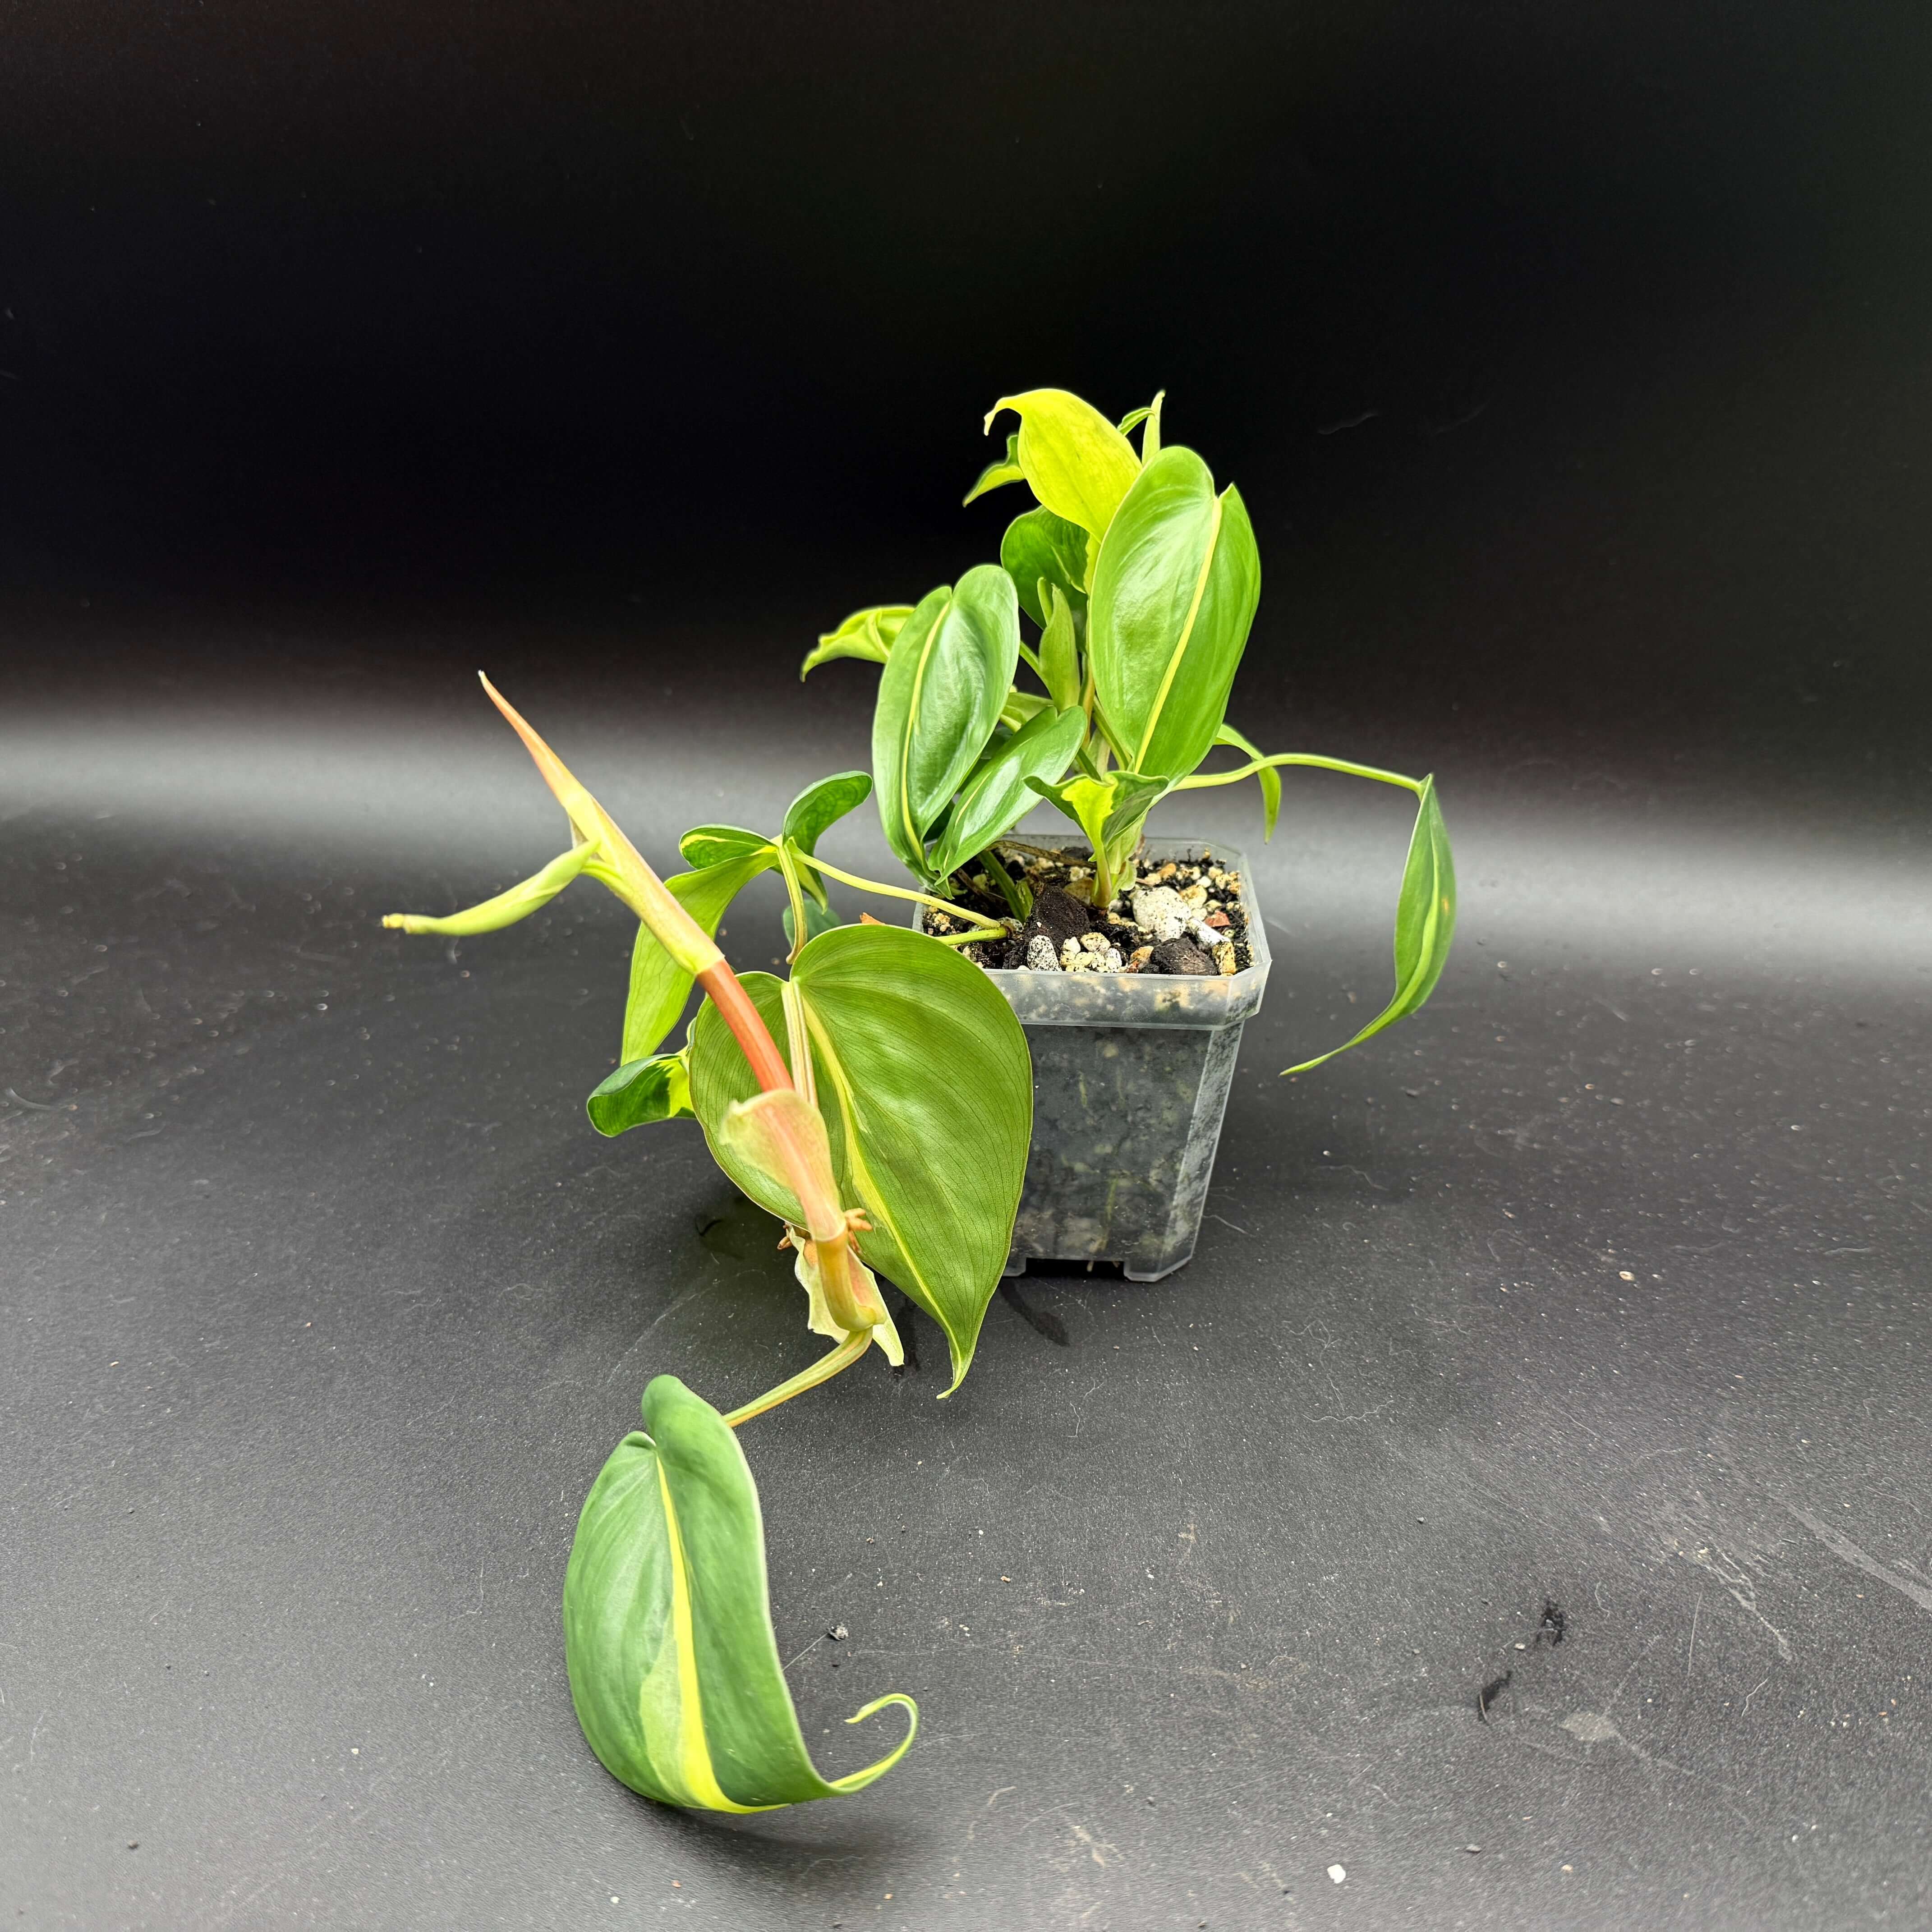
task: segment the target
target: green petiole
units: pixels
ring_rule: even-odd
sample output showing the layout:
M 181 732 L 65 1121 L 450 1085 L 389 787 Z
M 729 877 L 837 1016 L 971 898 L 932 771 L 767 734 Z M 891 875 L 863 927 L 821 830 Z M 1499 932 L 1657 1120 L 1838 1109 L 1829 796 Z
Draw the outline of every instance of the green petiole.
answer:
M 1259 758 L 1232 771 L 1212 774 L 1196 774 L 1176 782 L 1172 790 L 1198 789 L 1238 783 L 1266 769 L 1292 766 L 1310 766 L 1374 780 L 1404 788 L 1420 796 L 1424 782 L 1394 772 L 1317 754 L 1286 753 Z
M 1006 928 L 1000 922 L 940 898 L 859 878 L 843 871 L 812 855 L 797 850 L 794 856 L 819 872 L 860 890 L 922 904 L 947 913 L 950 916 L 969 920 L 989 932 L 1006 936 Z

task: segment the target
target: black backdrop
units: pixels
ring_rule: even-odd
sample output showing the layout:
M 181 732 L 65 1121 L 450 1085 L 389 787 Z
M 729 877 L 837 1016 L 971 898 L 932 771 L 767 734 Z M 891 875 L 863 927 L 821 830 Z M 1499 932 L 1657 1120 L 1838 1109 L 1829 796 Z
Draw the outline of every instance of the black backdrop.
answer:
M 1281 673 L 1322 686 L 1372 668 L 1382 696 L 1628 703 L 1641 685 L 1694 706 L 1769 679 L 1769 711 L 1920 691 L 1928 195 L 1928 22 L 1912 8 L 1706 5 L 568 5 L 76 4 L 13 15 L 0 90 L 0 566 L 17 590 L 87 598 L 519 599 L 598 614 L 777 604 L 800 626 L 875 595 L 913 593 L 993 548 L 1000 500 L 962 520 L 956 498 L 985 455 L 977 417 L 1006 388 L 1058 382 L 1121 411 L 1167 388 L 1169 429 L 1242 484 L 1261 526 Z

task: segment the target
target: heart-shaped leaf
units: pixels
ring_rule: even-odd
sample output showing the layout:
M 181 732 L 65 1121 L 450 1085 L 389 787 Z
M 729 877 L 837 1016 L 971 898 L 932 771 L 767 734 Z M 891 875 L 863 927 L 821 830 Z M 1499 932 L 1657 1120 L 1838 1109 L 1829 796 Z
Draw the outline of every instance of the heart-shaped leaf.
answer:
M 817 841 L 830 826 L 856 808 L 872 793 L 873 782 L 870 773 L 856 770 L 836 774 L 808 787 L 791 802 L 784 818 L 781 836 L 810 856 L 815 852 Z
M 586 1106 L 592 1124 L 598 1132 L 612 1138 L 634 1126 L 674 1118 L 692 1118 L 687 1056 L 682 1052 L 634 1061 L 621 1066 L 608 1076 L 589 1095 Z
M 1044 626 L 1050 616 L 1049 607 L 1040 600 L 1038 587 L 1042 580 L 1060 588 L 1077 614 L 1087 608 L 1088 566 L 1093 542 L 1084 530 L 1042 508 L 1017 517 L 1002 536 L 1000 562 L 1013 580 L 1022 606 L 1036 623 Z
M 925 836 L 980 756 L 994 730 L 1018 662 L 1017 596 L 1011 579 L 998 566 L 982 565 L 965 573 L 957 585 L 935 590 L 917 606 L 902 633 L 880 682 L 873 730 L 873 765 L 881 824 L 892 850 L 917 876 L 929 879 Z
M 1024 1036 L 1009 1005 L 982 970 L 937 941 L 902 927 L 870 925 L 842 927 L 812 940 L 799 956 L 792 976 L 814 1048 L 814 1084 L 845 1205 L 862 1208 L 872 1225 L 856 1238 L 861 1258 L 912 1298 L 947 1334 L 956 1388 L 970 1364 L 986 1306 L 1002 1276 L 1025 1168 L 1032 1120 L 1032 1073 Z M 720 1165 L 759 1205 L 782 1217 L 787 1202 L 730 1157 L 718 1134 L 725 1108 L 756 1090 L 738 1043 L 707 1002 L 692 1027 L 691 1046 L 693 1105 Z M 786 1038 L 779 981 L 751 973 L 742 982 L 779 1041 Z
M 1022 418 L 1016 457 L 1034 494 L 1043 506 L 1098 538 L 1104 536 L 1114 513 L 1139 472 L 1140 464 L 1125 436 L 1088 403 L 1064 390 L 1040 389 L 1001 398 L 987 415 L 986 428 L 1005 410 L 1013 410 Z
M 764 835 L 744 828 L 722 825 L 708 825 L 693 828 L 685 833 L 680 842 L 680 854 L 694 868 L 701 870 L 771 850 L 772 842 Z
M 646 926 L 640 924 L 634 941 L 620 1059 L 625 1065 L 651 1057 L 682 1014 L 694 984 L 693 976 L 678 966 Z M 754 848 L 692 872 L 674 875 L 664 883 L 707 936 L 713 936 L 734 898 L 753 878 L 778 865 L 776 848 L 760 839 Z
M 1306 1071 L 1360 1043 L 1422 1006 L 1440 978 L 1453 942 L 1456 908 L 1456 890 L 1452 854 L 1431 776 L 1422 780 L 1417 815 L 1399 898 L 1394 934 L 1395 993 L 1388 1006 L 1342 1046 L 1284 1071 L 1291 1074 Z
M 1217 496 L 1208 468 L 1192 451 L 1174 446 L 1150 462 L 1122 502 L 1096 562 L 1089 614 L 1088 648 L 1097 695 L 1131 767 L 1148 774 L 1178 778 L 1194 771 L 1214 743 L 1259 599 L 1260 568 L 1252 529 L 1238 493 L 1231 487 Z
M 1058 781 L 1071 764 L 1085 732 L 1086 718 L 1077 706 L 1058 712 L 1046 709 L 996 747 L 969 777 L 952 810 L 944 836 L 934 850 L 931 864 L 935 877 L 947 878 L 1010 830 L 1034 803 L 1030 780 Z
M 800 671 L 801 680 L 820 664 L 838 658 L 853 658 L 883 664 L 888 661 L 892 644 L 914 607 L 890 604 L 862 610 L 848 616 L 834 631 L 820 634 L 815 648 L 804 658 Z
M 891 1703 L 904 1706 L 911 1719 L 904 1738 L 885 1757 L 847 1778 L 826 1780 L 812 1763 L 784 1679 L 770 1617 L 761 1514 L 755 1485 L 735 1436 L 718 1412 L 673 1376 L 658 1376 L 646 1388 L 642 1406 L 645 1430 L 628 1435 L 603 1466 L 581 1510 L 566 1577 L 563 1607 L 566 1659 L 574 1704 L 586 1738 L 604 1767 L 634 1792 L 672 1805 L 740 1814 L 857 1792 L 891 1768 L 909 1748 L 917 1728 L 916 1706 L 901 1693 L 874 1700 L 848 1722 L 856 1723 Z

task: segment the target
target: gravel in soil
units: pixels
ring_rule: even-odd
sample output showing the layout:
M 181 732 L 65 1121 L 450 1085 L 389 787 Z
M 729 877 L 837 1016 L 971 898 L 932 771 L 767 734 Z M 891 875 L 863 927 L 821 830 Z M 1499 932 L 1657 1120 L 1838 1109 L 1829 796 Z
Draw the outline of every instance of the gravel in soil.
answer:
M 1093 870 L 1084 852 L 1004 844 L 996 849 L 1011 875 L 1031 892 L 1032 911 L 1024 922 L 1016 918 L 988 873 L 970 866 L 950 881 L 951 896 L 964 908 L 1000 920 L 1008 936 L 962 946 L 964 956 L 986 968 L 1044 971 L 1232 976 L 1251 964 L 1240 872 L 1223 869 L 1204 849 L 1198 859 L 1166 861 L 1137 870 L 1105 910 L 1092 904 Z M 929 908 L 924 914 L 926 931 L 942 934 L 960 932 L 969 922 Z

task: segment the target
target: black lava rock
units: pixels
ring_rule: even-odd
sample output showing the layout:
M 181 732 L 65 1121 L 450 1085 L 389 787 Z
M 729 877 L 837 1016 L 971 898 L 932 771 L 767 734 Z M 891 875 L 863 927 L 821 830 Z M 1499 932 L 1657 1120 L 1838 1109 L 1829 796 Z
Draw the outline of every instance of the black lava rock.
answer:
M 1007 950 L 1006 962 L 1015 968 L 1024 964 L 1029 942 L 1037 934 L 1049 938 L 1057 955 L 1066 939 L 1078 939 L 1093 927 L 1090 908 L 1058 887 L 1048 886 L 1036 894 L 1033 911 Z
M 1170 974 L 1214 975 L 1219 971 L 1214 958 L 1190 938 L 1179 938 L 1156 944 L 1148 965 L 1154 971 Z

